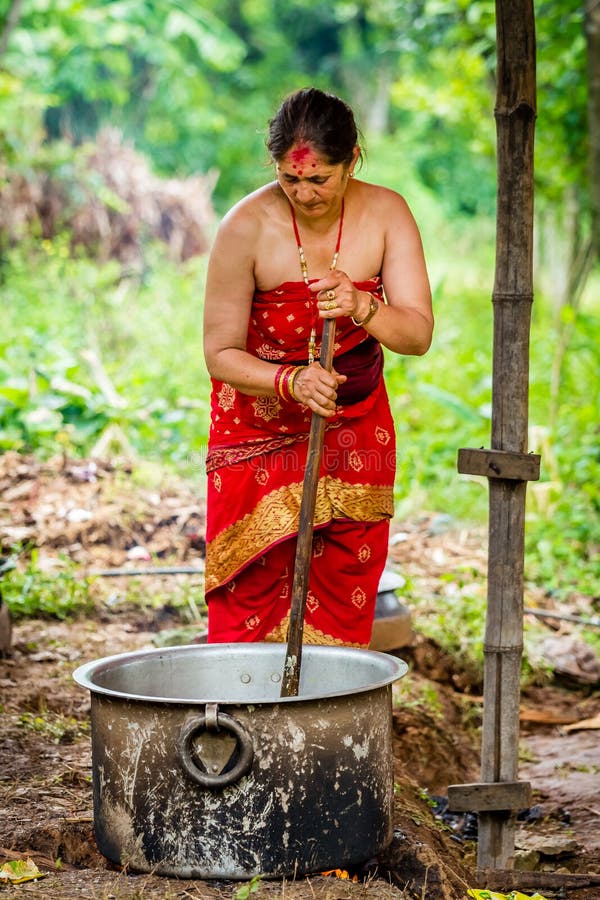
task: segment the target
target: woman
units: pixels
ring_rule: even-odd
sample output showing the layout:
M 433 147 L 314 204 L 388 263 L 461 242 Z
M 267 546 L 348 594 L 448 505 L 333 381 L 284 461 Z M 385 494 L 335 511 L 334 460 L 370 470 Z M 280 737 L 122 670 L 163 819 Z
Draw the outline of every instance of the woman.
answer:
M 387 556 L 395 467 L 394 428 L 382 375 L 382 345 L 399 354 L 424 354 L 430 346 L 433 324 L 430 289 L 418 228 L 403 198 L 393 191 L 354 178 L 361 153 L 353 111 L 338 97 L 310 87 L 288 96 L 270 123 L 267 142 L 277 178 L 240 201 L 222 221 L 210 258 L 205 298 L 204 351 L 212 382 L 208 474 L 206 592 L 209 614 L 208 641 L 286 641 L 299 513 L 311 415 L 316 412 L 327 420 L 315 511 L 313 551 L 307 597 L 304 642 L 364 647 L 369 645 L 378 584 Z M 334 369 L 329 372 L 318 363 L 323 319 L 336 319 Z

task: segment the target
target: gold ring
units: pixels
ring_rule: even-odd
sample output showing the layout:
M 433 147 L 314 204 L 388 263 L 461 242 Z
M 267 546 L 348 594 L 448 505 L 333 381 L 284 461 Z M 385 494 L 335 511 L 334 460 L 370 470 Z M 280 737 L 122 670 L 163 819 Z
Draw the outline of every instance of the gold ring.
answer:
M 332 310 L 337 308 L 337 304 L 336 304 L 335 300 L 330 299 L 328 303 L 326 305 L 326 309 L 328 310 Z
M 332 289 L 330 289 L 326 291 L 325 295 L 327 300 L 330 301 L 334 301 L 335 299 L 335 291 Z M 329 307 L 327 308 L 331 308 L 333 307 Z

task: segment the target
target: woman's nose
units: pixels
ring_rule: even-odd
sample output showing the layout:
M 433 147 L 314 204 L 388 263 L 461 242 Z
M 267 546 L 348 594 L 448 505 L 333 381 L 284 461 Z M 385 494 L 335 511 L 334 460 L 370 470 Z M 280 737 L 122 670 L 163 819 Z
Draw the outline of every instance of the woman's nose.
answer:
M 314 186 L 307 182 L 298 182 L 296 186 L 296 196 L 299 201 L 310 200 L 314 195 Z

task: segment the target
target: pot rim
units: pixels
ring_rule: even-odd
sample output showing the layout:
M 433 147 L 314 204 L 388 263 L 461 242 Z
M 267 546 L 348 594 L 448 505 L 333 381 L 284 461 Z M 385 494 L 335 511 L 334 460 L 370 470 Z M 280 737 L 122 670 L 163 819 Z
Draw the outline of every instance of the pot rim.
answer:
M 181 645 L 173 647 L 150 648 L 107 656 L 82 664 L 71 675 L 78 685 L 100 695 L 121 700 L 190 706 L 198 704 L 215 703 L 234 706 L 257 705 L 272 705 L 276 703 L 293 703 L 347 696 L 379 689 L 391 684 L 406 674 L 408 670 L 408 664 L 402 659 L 374 650 L 342 646 L 304 645 L 302 649 L 303 658 L 313 656 L 319 657 L 343 653 L 350 656 L 350 662 L 356 662 L 359 657 L 367 657 L 378 664 L 384 671 L 379 679 L 366 684 L 339 690 L 325 689 L 316 693 L 301 693 L 297 696 L 283 697 L 272 699 L 250 695 L 242 699 L 189 698 L 139 694 L 116 690 L 94 682 L 94 678 L 103 673 L 139 660 L 155 657 L 197 655 L 221 655 L 224 651 L 252 654 L 258 652 L 264 655 L 268 652 L 275 657 L 274 664 L 280 664 L 279 670 L 283 673 L 286 651 L 286 644 L 259 642 L 251 643 L 195 644 Z

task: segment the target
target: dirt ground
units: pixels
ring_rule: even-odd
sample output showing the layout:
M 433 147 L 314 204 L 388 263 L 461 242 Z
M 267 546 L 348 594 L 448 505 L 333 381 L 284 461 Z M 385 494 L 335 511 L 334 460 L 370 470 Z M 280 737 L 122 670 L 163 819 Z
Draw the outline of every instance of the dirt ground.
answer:
M 514 871 L 486 876 L 476 872 L 476 815 L 451 815 L 444 809 L 448 785 L 479 781 L 479 728 L 481 717 L 481 688 L 419 630 L 418 613 L 413 613 L 413 637 L 409 644 L 392 652 L 409 662 L 410 672 L 394 689 L 394 772 L 396 787 L 393 841 L 388 849 L 352 872 L 292 880 L 251 883 L 203 881 L 136 874 L 121 870 L 101 856 L 94 840 L 89 695 L 72 681 L 73 670 L 84 662 L 116 653 L 156 646 L 172 635 L 201 633 L 203 626 L 201 607 L 204 516 L 202 498 L 189 483 L 160 479 L 138 464 L 106 464 L 56 459 L 46 464 L 7 453 L 0 460 L 0 539 L 5 556 L 14 545 L 37 547 L 38 564 L 50 572 L 60 569 L 61 554 L 77 563 L 81 575 L 116 568 L 194 567 L 198 571 L 142 576 L 98 575 L 94 613 L 77 621 L 22 620 L 14 625 L 10 655 L 0 663 L 0 861 L 31 858 L 46 876 L 38 881 L 0 887 L 0 898 L 89 898 L 93 900 L 133 900 L 137 898 L 245 898 L 249 896 L 343 900 L 354 898 L 448 900 L 467 898 L 467 888 L 519 889 L 527 895 L 580 900 L 600 899 L 600 682 L 555 677 L 548 684 L 523 691 L 520 779 L 532 782 L 533 806 L 519 813 Z M 433 595 L 438 575 L 469 565 L 485 573 L 485 535 L 431 527 L 429 516 L 414 522 L 394 523 L 394 532 L 405 537 L 393 544 L 392 564 Z M 184 582 L 193 599 L 185 615 L 164 599 Z M 137 603 L 125 601 L 125 583 L 137 585 Z M 571 636 L 555 627 L 549 634 Z

